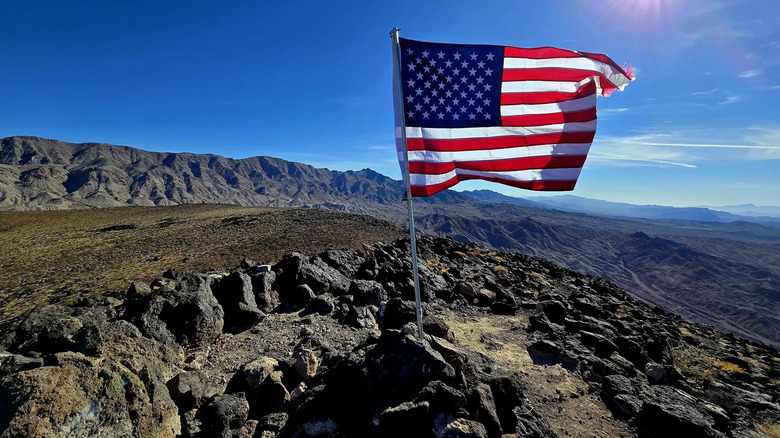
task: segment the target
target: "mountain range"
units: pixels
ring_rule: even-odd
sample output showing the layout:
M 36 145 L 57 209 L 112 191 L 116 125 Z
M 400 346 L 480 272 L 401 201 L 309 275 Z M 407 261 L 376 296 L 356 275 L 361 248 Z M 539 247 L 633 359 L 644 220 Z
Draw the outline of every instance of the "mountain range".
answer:
M 684 209 L 681 216 L 656 215 L 636 217 L 610 217 L 621 214 L 614 209 L 587 213 L 567 211 L 544 203 L 482 192 L 461 193 L 449 190 L 431 197 L 415 199 L 416 225 L 423 233 L 448 235 L 459 241 L 473 241 L 495 248 L 511 250 L 554 262 L 569 268 L 609 279 L 638 297 L 694 320 L 778 347 L 780 343 L 780 230 L 774 218 L 747 219 L 704 209 Z M 0 140 L 0 209 L 15 210 L 91 208 L 136 205 L 168 205 L 186 203 L 223 203 L 258 206 L 325 208 L 367 214 L 405 224 L 407 220 L 402 183 L 370 170 L 339 172 L 265 156 L 237 159 L 207 154 L 149 152 L 129 147 L 95 143 L 76 144 L 34 137 L 11 137 Z

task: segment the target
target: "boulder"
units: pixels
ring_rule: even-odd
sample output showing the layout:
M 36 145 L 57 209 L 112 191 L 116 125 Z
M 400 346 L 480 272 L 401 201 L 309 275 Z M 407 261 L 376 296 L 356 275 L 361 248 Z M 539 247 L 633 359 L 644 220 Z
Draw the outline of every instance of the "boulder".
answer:
M 221 335 L 224 324 L 224 311 L 210 289 L 211 278 L 191 273 L 184 273 L 173 290 L 164 286 L 148 294 L 129 296 L 126 301 L 126 309 L 123 317 L 133 323 L 147 336 L 164 343 L 177 343 L 188 348 L 202 347 L 210 344 Z
M 249 411 L 249 405 L 243 393 L 216 395 L 206 404 L 198 410 L 197 414 L 200 424 L 201 436 L 231 438 L 235 436 L 240 436 L 247 423 Z
M 267 271 L 252 276 L 252 288 L 256 303 L 258 308 L 264 312 L 272 312 L 279 304 L 279 294 L 274 288 L 274 284 L 276 280 L 276 273 L 273 271 Z
M 372 280 L 363 280 L 357 279 L 352 281 L 349 287 L 349 294 L 354 296 L 355 303 L 359 305 L 372 305 L 379 306 L 382 302 L 387 301 L 388 297 L 387 293 L 379 282 Z
M 484 426 L 480 423 L 476 421 L 463 418 L 453 418 L 451 414 L 441 413 L 434 419 L 434 435 L 438 438 L 488 438 L 488 434 Z
M 294 355 L 295 363 L 294 368 L 296 373 L 301 380 L 306 380 L 310 379 L 316 375 L 319 365 L 319 361 L 316 355 L 311 349 L 304 348 L 296 351 Z
M 359 328 L 373 328 L 376 324 L 376 320 L 374 316 L 373 306 L 351 306 L 347 318 L 348 323 L 353 326 Z
M 409 400 L 431 381 L 439 380 L 445 383 L 452 382 L 455 377 L 455 370 L 428 343 L 396 331 L 385 331 L 380 337 L 377 343 L 367 353 L 361 369 L 362 379 L 369 391 L 377 393 L 391 399 Z
M 566 318 L 567 312 L 566 306 L 562 302 L 555 300 L 548 300 L 542 301 L 538 304 L 538 309 L 542 311 L 548 318 L 552 322 L 558 324 L 562 324 Z
M 653 437 L 669 436 L 669 432 L 672 431 L 679 436 L 695 438 L 722 438 L 727 436 L 714 428 L 715 422 L 712 417 L 704 412 L 702 403 L 690 395 L 678 389 L 663 385 L 658 385 L 648 388 L 641 410 L 638 414 L 638 420 L 646 432 Z
M 399 329 L 407 323 L 416 321 L 416 303 L 409 301 L 404 301 L 400 298 L 393 298 L 384 304 L 380 313 L 380 328 L 385 329 Z
M 0 379 L 0 435 L 5 437 L 48 436 L 127 436 L 176 437 L 181 431 L 178 413 L 175 405 L 168 399 L 169 404 L 165 403 L 164 397 L 167 393 L 150 393 L 139 377 L 128 369 L 111 359 L 98 360 L 73 352 L 63 352 L 52 358 L 56 365 L 41 367 L 8 375 Z
M 490 386 L 484 383 L 478 383 L 473 389 L 470 394 L 470 404 L 474 413 L 474 419 L 484 425 L 487 431 L 489 436 L 493 437 L 502 435 L 503 431 L 498 416 L 496 409 L 495 400 Z
M 166 386 L 171 397 L 181 411 L 186 411 L 200 406 L 206 397 L 206 393 L 202 379 L 202 377 L 198 372 L 186 371 L 177 375 L 172 379 L 167 382 Z
M 253 289 L 252 280 L 248 275 L 238 272 L 234 272 L 229 275 L 219 280 L 215 281 L 211 287 L 214 295 L 224 311 L 225 326 L 225 330 L 229 332 L 236 333 L 246 330 L 261 322 L 266 316 L 257 306 Z

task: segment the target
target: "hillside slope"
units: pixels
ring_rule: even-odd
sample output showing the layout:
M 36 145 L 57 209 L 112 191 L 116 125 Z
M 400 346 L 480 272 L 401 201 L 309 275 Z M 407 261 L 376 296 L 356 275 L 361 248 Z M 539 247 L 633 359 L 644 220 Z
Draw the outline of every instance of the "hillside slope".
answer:
M 780 347 L 780 229 L 742 222 L 727 223 L 613 218 L 496 202 L 486 202 L 449 190 L 428 198 L 415 199 L 416 222 L 421 232 L 450 235 L 462 241 L 474 241 L 496 248 L 512 250 L 553 261 L 569 268 L 608 278 L 636 296 L 691 318 L 749 338 Z M 217 202 L 251 206 L 285 206 L 316 207 L 367 214 L 406 225 L 402 183 L 370 170 L 338 172 L 268 157 L 256 157 L 238 160 L 213 155 L 154 153 L 127 147 L 98 144 L 74 144 L 31 137 L 2 138 L 0 152 L 0 209 L 19 210 Z

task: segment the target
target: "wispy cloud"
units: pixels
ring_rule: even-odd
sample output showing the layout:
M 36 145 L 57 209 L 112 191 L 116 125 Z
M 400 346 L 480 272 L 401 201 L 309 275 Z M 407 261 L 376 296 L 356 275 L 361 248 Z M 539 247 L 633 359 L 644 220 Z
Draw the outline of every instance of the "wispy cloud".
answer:
M 598 112 L 600 115 L 604 115 L 622 113 L 629 111 L 629 108 L 606 108 L 602 109 L 599 109 Z
M 729 133 L 695 128 L 673 131 L 659 127 L 650 132 L 639 133 L 635 135 L 622 137 L 600 137 L 594 142 L 588 161 L 593 164 L 611 167 L 649 167 L 671 167 L 696 168 L 698 164 L 710 161 L 737 161 L 780 160 L 780 127 L 758 127 L 746 128 L 735 136 L 731 133 L 731 141 L 716 141 L 728 137 Z M 707 137 L 702 137 L 702 133 L 707 133 Z
M 721 89 L 719 88 L 715 88 L 707 91 L 699 91 L 690 93 L 691 96 L 710 96 L 716 93 Z
M 704 148 L 729 149 L 771 149 L 780 150 L 780 146 L 758 145 L 739 145 L 717 144 L 704 144 L 682 143 L 667 143 L 645 142 L 641 142 L 640 144 L 649 146 L 670 147 Z
M 738 76 L 740 78 L 749 78 L 758 76 L 762 74 L 762 70 L 758 69 L 752 69 L 750 70 L 746 70 L 741 72 Z
M 730 93 L 727 93 L 726 99 L 719 102 L 717 103 L 720 105 L 726 105 L 735 103 L 739 102 L 743 100 L 743 96 Z

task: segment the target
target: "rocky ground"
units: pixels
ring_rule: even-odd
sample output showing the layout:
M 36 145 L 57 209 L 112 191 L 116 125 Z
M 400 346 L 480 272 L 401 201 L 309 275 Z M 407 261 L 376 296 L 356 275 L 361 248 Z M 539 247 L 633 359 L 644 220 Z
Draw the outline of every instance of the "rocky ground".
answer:
M 85 298 L 70 306 L 39 306 L 2 340 L 0 359 L 0 437 L 172 436 L 225 437 L 582 437 L 780 437 L 780 357 L 774 349 L 690 323 L 632 298 L 610 283 L 521 255 L 489 251 L 450 240 L 424 237 L 418 242 L 426 337 L 417 339 L 408 239 L 355 250 L 327 250 L 311 256 L 293 252 L 269 267 L 246 260 L 232 272 L 169 270 L 151 284 L 133 283 L 126 293 Z

